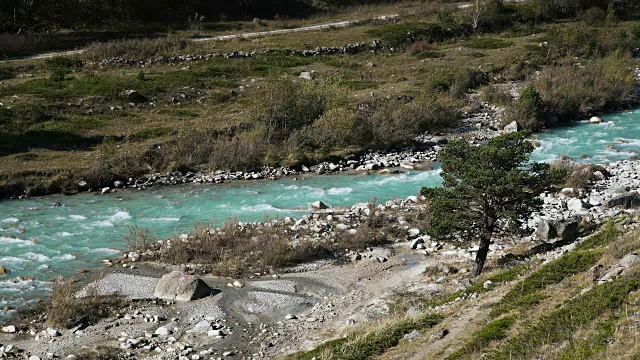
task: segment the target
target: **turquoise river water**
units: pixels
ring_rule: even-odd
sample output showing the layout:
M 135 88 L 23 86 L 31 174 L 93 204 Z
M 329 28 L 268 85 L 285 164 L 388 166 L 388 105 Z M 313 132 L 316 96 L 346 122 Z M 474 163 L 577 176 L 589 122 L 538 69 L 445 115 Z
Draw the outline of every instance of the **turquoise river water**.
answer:
M 0 202 L 0 264 L 13 271 L 0 280 L 0 308 L 15 307 L 43 296 L 57 275 L 72 276 L 80 269 L 99 268 L 101 259 L 117 255 L 123 247 L 122 234 L 127 233 L 127 225 L 144 228 L 161 237 L 188 232 L 195 222 L 209 224 L 234 216 L 243 221 L 261 221 L 267 216 L 272 218 L 299 217 L 308 213 L 311 202 L 321 200 L 333 206 L 346 206 L 376 198 L 380 201 L 417 194 L 422 186 L 438 186 L 441 181 L 438 170 L 424 172 L 412 171 L 394 175 L 350 175 L 310 176 L 299 179 L 245 181 L 220 185 L 188 185 L 150 189 L 143 191 L 125 191 L 103 196 L 81 194 L 69 197 L 57 196 Z M 640 111 L 604 115 L 602 124 L 579 123 L 570 127 L 555 129 L 535 136 L 542 146 L 533 153 L 533 160 L 550 161 L 564 155 L 579 161 L 601 163 L 629 158 L 635 155 L 640 148 Z M 584 154 L 589 155 L 585 160 L 580 156 Z M 63 206 L 53 206 L 58 201 Z

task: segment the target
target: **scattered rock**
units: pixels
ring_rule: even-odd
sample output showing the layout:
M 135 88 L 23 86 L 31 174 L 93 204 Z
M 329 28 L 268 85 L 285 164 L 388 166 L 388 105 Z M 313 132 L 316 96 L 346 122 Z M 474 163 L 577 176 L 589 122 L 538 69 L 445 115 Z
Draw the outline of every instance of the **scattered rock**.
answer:
M 513 121 L 505 126 L 502 130 L 506 133 L 511 133 L 519 131 L 519 126 L 517 122 L 515 121 Z
M 211 295 L 212 289 L 201 279 L 191 275 L 185 274 L 180 271 L 175 271 L 163 276 L 158 282 L 154 291 L 154 296 L 158 298 L 166 300 L 185 301 L 189 301 L 199 299 Z
M 311 207 L 315 210 L 322 210 L 330 208 L 327 205 L 321 201 L 317 201 L 313 203 L 312 203 Z
M 303 73 L 302 71 L 299 77 L 300 79 L 309 80 L 315 80 L 315 75 L 313 72 L 309 72 L 305 71 Z
M 640 194 L 633 192 L 629 192 L 615 196 L 611 199 L 607 200 L 603 203 L 604 208 L 611 208 L 619 206 L 625 209 L 635 208 L 636 207 L 640 207 Z
M 10 326 L 2 327 L 2 332 L 7 333 L 15 333 L 16 331 L 16 327 L 12 325 L 8 325 Z
M 410 341 L 414 340 L 423 336 L 419 331 L 415 330 L 413 330 L 413 331 L 405 335 L 404 335 L 403 339 Z
M 141 94 L 135 90 L 126 90 L 119 94 L 123 97 L 128 101 L 130 102 L 139 103 L 147 102 L 149 99 Z
M 167 327 L 163 326 L 161 327 L 159 327 L 155 332 L 156 335 L 162 336 L 166 336 L 170 334 L 171 332 Z

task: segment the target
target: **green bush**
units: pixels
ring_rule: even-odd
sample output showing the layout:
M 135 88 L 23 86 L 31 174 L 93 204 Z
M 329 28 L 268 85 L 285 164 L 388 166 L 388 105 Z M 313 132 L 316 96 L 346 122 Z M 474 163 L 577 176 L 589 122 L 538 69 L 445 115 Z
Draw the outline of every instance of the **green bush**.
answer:
M 491 312 L 491 316 L 497 316 L 510 310 L 524 307 L 538 303 L 543 297 L 539 292 L 551 285 L 558 283 L 566 278 L 579 272 L 584 271 L 595 265 L 601 254 L 596 251 L 576 251 L 567 254 L 545 265 L 518 283 L 505 295 Z
M 367 32 L 370 35 L 380 38 L 385 46 L 396 48 L 407 48 L 412 44 L 419 41 L 430 43 L 442 42 L 456 37 L 465 36 L 470 33 L 470 29 L 466 26 L 461 24 L 453 27 L 448 27 L 438 24 L 414 22 L 408 22 L 397 24 L 387 25 L 372 29 Z
M 519 98 L 509 107 L 504 122 L 509 123 L 513 121 L 517 122 L 521 128 L 534 131 L 542 129 L 544 126 L 543 111 L 543 103 L 540 94 L 533 85 L 528 85 L 521 93 Z
M 462 348 L 448 356 L 445 360 L 455 360 L 464 358 L 476 351 L 478 351 L 488 346 L 492 341 L 503 339 L 507 336 L 507 331 L 516 323 L 516 316 L 508 316 L 489 323 L 474 333 L 469 341 Z

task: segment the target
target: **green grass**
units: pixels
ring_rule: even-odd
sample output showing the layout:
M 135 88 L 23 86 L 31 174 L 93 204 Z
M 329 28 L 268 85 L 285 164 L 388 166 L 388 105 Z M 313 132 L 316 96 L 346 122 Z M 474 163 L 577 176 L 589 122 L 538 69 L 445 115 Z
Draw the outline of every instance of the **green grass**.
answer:
M 491 312 L 491 316 L 494 317 L 514 309 L 524 308 L 536 304 L 545 297 L 541 292 L 549 286 L 560 282 L 566 278 L 578 273 L 586 270 L 595 265 L 601 254 L 599 251 L 589 250 L 582 250 L 569 253 L 545 265 L 518 283 L 505 295 Z
M 497 49 L 506 48 L 512 46 L 513 42 L 506 40 L 494 38 L 475 38 L 464 42 L 464 46 L 469 48 L 486 50 L 491 49 Z
M 386 326 L 365 335 L 336 340 L 322 344 L 317 348 L 311 351 L 298 354 L 293 354 L 287 358 L 291 360 L 309 360 L 318 358 L 321 354 L 327 356 L 343 360 L 363 360 L 372 359 L 376 356 L 382 354 L 387 350 L 397 345 L 403 336 L 414 330 L 421 330 L 433 327 L 441 320 L 441 315 L 430 313 L 415 319 L 406 319 Z
M 476 282 L 469 288 L 445 295 L 436 297 L 429 300 L 425 303 L 425 307 L 434 307 L 449 303 L 460 297 L 468 296 L 474 293 L 479 294 L 493 289 L 497 285 L 495 284 L 503 283 L 515 280 L 521 275 L 529 269 L 528 265 L 518 265 L 507 269 L 502 269 L 484 278 L 484 280 L 480 279 L 476 279 Z M 484 289 L 484 283 L 489 279 L 492 283 L 488 288 Z
M 494 341 L 504 339 L 507 335 L 507 331 L 516 323 L 516 316 L 509 316 L 489 323 L 474 333 L 469 341 L 464 346 L 447 357 L 446 360 L 454 360 L 466 358 L 469 354 L 484 348 Z
M 617 318 L 614 316 L 598 322 L 595 332 L 589 336 L 581 340 L 576 343 L 570 342 L 566 349 L 561 352 L 556 358 L 558 360 L 578 360 L 601 359 L 600 355 L 608 349 L 608 340 L 613 336 L 616 329 L 616 324 Z
M 576 249 L 581 250 L 588 249 L 592 249 L 606 245 L 618 238 L 621 232 L 615 225 L 615 221 L 609 221 L 604 224 L 598 233 L 586 239 L 578 245 Z
M 542 346 L 558 343 L 567 340 L 571 340 L 575 332 L 579 329 L 587 326 L 607 312 L 618 310 L 627 299 L 630 292 L 638 290 L 640 286 L 640 280 L 637 276 L 631 275 L 595 287 L 586 293 L 564 302 L 561 307 L 538 320 L 523 324 L 523 331 L 516 336 L 507 340 L 503 346 L 490 353 L 486 358 L 490 360 L 500 360 L 523 359 L 535 357 L 536 350 Z M 568 359 L 579 359 L 574 357 L 568 357 Z

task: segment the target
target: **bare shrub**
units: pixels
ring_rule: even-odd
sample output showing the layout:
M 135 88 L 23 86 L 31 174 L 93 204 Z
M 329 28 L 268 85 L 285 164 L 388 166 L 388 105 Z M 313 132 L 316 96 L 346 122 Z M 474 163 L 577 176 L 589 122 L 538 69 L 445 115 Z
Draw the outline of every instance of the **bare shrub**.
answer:
M 323 246 L 310 241 L 290 242 L 290 235 L 284 226 L 280 227 L 268 227 L 251 224 L 240 227 L 236 219 L 229 219 L 217 230 L 198 225 L 188 239 L 173 238 L 169 247 L 165 247 L 162 256 L 163 261 L 176 264 L 183 264 L 194 263 L 205 264 L 214 273 L 221 276 L 234 276 L 258 272 L 267 272 L 273 269 L 294 265 L 327 256 L 327 251 Z
M 608 173 L 604 167 L 597 165 L 581 163 L 576 163 L 565 157 L 553 162 L 551 166 L 553 170 L 559 170 L 566 174 L 563 186 L 566 187 L 570 187 L 578 189 L 584 189 L 593 181 L 598 180 L 598 177 L 594 173 L 599 170 L 605 177 Z
M 337 233 L 333 241 L 308 238 L 312 233 L 294 232 L 287 226 L 281 223 L 240 225 L 236 219 L 229 219 L 218 229 L 213 229 L 203 226 L 197 226 L 187 239 L 173 238 L 169 245 L 164 246 L 161 253 L 162 260 L 169 263 L 183 265 L 192 263 L 205 265 L 208 270 L 219 276 L 236 276 L 257 273 L 265 273 L 315 260 L 331 257 L 337 252 L 347 249 L 360 249 L 381 244 L 387 241 L 383 229 L 364 226 L 359 228 L 356 236 L 346 232 Z
M 83 55 L 87 60 L 97 61 L 114 58 L 121 58 L 141 60 L 145 60 L 152 57 L 164 55 L 175 55 L 181 52 L 185 52 L 187 48 L 192 48 L 197 45 L 184 39 L 172 35 L 164 37 L 149 39 L 132 39 L 116 40 L 93 44 L 88 47 Z
M 615 55 L 595 60 L 588 64 L 577 68 L 569 65 L 550 67 L 543 72 L 536 83 L 536 87 L 540 94 L 547 110 L 571 118 L 583 115 L 583 116 L 624 105 L 631 102 L 636 93 L 636 81 L 629 65 L 629 59 Z
M 94 323 L 100 319 L 110 315 L 111 311 L 121 302 L 116 298 L 99 296 L 96 289 L 94 288 L 82 297 L 76 297 L 79 289 L 74 279 L 66 279 L 58 277 L 49 296 L 49 303 L 46 310 L 47 319 L 46 324 L 52 326 L 62 326 L 66 328 L 70 328 L 82 323 Z
M 154 248 L 157 241 L 157 237 L 150 235 L 148 229 L 141 229 L 137 227 L 133 226 L 127 226 L 128 233 L 122 236 L 125 243 L 128 251 L 139 251 L 144 252 L 150 250 Z
M 4 33 L 0 33 L 0 58 L 27 54 L 37 52 L 39 48 L 45 45 L 45 40 L 43 36 L 31 33 L 16 34 Z
M 489 103 L 494 104 L 505 106 L 510 104 L 514 100 L 508 90 L 498 86 L 494 85 L 487 85 L 484 89 L 482 93 L 482 100 Z
M 427 43 L 422 41 L 420 41 L 413 43 L 409 48 L 408 52 L 412 55 L 416 55 L 427 51 L 431 51 L 435 49 L 434 48 L 433 46 Z

